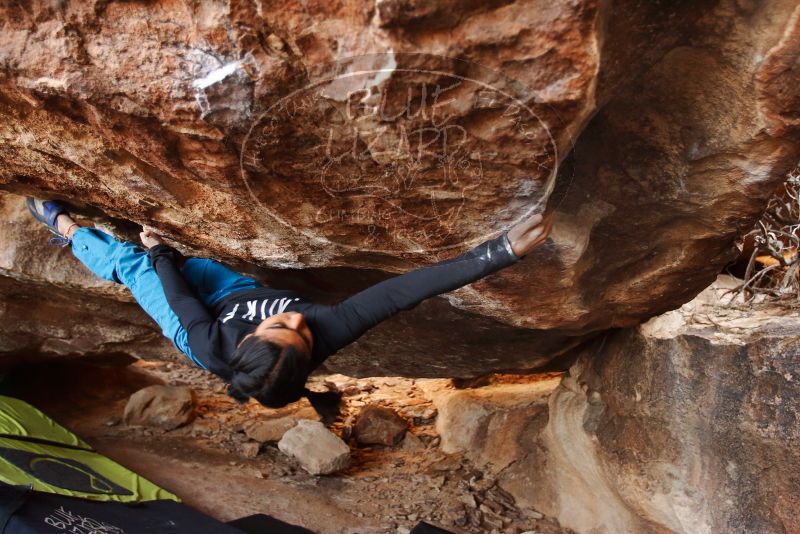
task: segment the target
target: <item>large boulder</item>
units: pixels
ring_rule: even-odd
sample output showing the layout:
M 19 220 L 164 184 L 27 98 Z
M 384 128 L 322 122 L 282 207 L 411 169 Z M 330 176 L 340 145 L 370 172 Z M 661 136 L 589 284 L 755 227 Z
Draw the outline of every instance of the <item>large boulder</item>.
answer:
M 794 533 L 800 524 L 800 451 L 797 446 L 800 441 L 800 312 L 766 304 L 753 311 L 729 309 L 719 303 L 727 288 L 714 286 L 689 304 L 634 329 L 620 331 L 586 349 L 550 401 L 550 418 L 542 444 L 551 451 L 548 463 L 557 466 L 549 485 L 553 499 L 543 498 L 537 508 L 544 513 L 555 512 L 562 523 L 582 532 L 598 528 L 608 532 L 687 532 Z
M 465 453 L 475 464 L 490 466 L 499 486 L 514 497 L 518 505 L 557 517 L 561 524 L 578 532 L 616 533 L 711 533 L 716 532 L 780 534 L 795 533 L 800 522 L 800 451 L 797 446 L 800 436 L 800 312 L 765 303 L 750 311 L 723 305 L 726 290 L 733 285 L 722 280 L 680 309 L 660 316 L 639 327 L 613 331 L 576 352 L 576 362 L 558 385 L 546 382 L 491 386 L 445 394 L 437 400 L 441 412 L 436 426 L 448 451 Z
M 271 267 L 339 267 L 380 270 L 383 276 L 449 257 L 541 207 L 556 175 L 550 206 L 557 215 L 552 241 L 519 265 L 446 296 L 457 317 L 448 324 L 441 304 L 430 304 L 411 323 L 363 340 L 386 351 L 354 349 L 329 363 L 337 370 L 350 373 L 466 376 L 495 369 L 525 369 L 540 366 L 584 337 L 611 327 L 629 326 L 691 300 L 736 255 L 735 238 L 752 225 L 766 199 L 799 156 L 796 69 L 800 48 L 800 9 L 794 0 L 679 2 L 516 1 L 479 3 L 388 1 L 273 5 L 243 0 L 185 5 L 162 0 L 149 3 L 28 2 L 0 6 L 0 187 L 13 192 L 65 198 L 127 220 L 150 224 L 196 251 Z M 451 335 L 418 335 L 427 316 L 435 318 L 430 331 L 463 332 L 471 341 L 462 344 Z M 352 271 L 329 271 L 324 284 L 338 285 Z

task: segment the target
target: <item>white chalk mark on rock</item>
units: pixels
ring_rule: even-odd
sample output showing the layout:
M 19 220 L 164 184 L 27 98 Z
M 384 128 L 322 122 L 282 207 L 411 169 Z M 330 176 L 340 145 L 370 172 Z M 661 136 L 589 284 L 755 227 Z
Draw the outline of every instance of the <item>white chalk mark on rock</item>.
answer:
M 227 64 L 210 72 L 204 77 L 194 80 L 191 84 L 197 89 L 204 89 L 218 83 L 238 70 L 243 61 L 239 60 Z
M 244 60 L 237 60 L 226 64 L 213 70 L 204 76 L 193 81 L 192 85 L 195 89 L 195 99 L 201 112 L 201 119 L 205 117 L 212 110 L 207 96 L 204 90 L 209 87 L 220 82 L 237 71 L 241 66 Z
M 354 93 L 363 93 L 366 100 L 372 94 L 374 88 L 378 88 L 391 77 L 397 68 L 397 62 L 393 50 L 389 50 L 379 56 L 373 55 L 357 58 L 347 66 L 347 70 L 336 78 L 331 80 L 322 90 L 320 94 L 324 97 L 345 103 Z
M 37 86 L 41 86 L 54 89 L 66 89 L 69 82 L 65 79 L 59 79 L 48 77 L 41 77 L 32 82 Z

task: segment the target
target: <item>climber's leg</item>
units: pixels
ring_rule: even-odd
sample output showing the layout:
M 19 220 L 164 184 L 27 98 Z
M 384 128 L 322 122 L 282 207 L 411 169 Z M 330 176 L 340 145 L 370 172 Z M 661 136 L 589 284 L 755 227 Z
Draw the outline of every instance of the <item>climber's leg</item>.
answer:
M 119 241 L 110 235 L 95 228 L 79 228 L 72 236 L 72 253 L 97 276 L 127 286 L 140 306 L 160 327 L 164 336 L 171 340 L 179 350 L 188 356 L 196 363 L 203 367 L 189 348 L 187 334 L 166 299 L 161 282 L 146 251 L 133 243 Z
M 191 257 L 186 260 L 181 270 L 188 283 L 207 307 L 211 308 L 224 297 L 234 292 L 261 287 L 260 283 L 252 278 L 243 275 L 212 259 Z

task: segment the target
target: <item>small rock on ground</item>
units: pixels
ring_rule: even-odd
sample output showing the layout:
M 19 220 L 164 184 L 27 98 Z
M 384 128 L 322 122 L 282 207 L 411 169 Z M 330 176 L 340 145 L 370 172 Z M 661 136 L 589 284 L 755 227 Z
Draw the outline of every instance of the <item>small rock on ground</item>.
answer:
M 250 458 L 254 458 L 259 455 L 260 449 L 260 443 L 256 441 L 250 441 L 243 443 L 240 447 L 240 453 L 243 457 Z
M 158 427 L 167 430 L 175 429 L 192 421 L 195 416 L 195 393 L 187 387 L 160 385 L 154 385 L 142 389 L 136 392 L 129 398 L 124 411 L 123 419 L 126 425 L 137 425 Z
M 376 405 L 369 405 L 362 410 L 353 429 L 354 436 L 359 444 L 366 445 L 376 445 L 393 446 L 398 444 L 403 438 L 407 429 L 407 423 L 392 409 Z
M 297 423 L 298 419 L 292 416 L 280 417 L 281 418 L 258 420 L 244 427 L 245 433 L 248 437 L 261 443 L 278 442 L 288 430 L 294 427 Z
M 341 439 L 329 430 L 321 423 L 316 421 L 300 420 L 294 427 L 285 433 L 278 444 L 278 448 L 286 454 L 295 458 L 304 470 L 313 475 L 319 475 L 330 474 L 348 467 L 350 462 L 350 449 Z
M 400 448 L 405 451 L 411 452 L 423 450 L 426 448 L 424 444 L 421 439 L 411 432 L 407 431 L 403 439 L 400 444 Z

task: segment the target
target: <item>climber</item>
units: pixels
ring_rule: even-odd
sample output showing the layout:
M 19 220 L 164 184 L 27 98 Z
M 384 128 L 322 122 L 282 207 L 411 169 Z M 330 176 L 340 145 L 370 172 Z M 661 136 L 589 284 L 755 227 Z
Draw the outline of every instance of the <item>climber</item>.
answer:
M 312 303 L 299 293 L 265 286 L 252 278 L 244 276 L 211 259 L 184 256 L 163 242 L 161 236 L 145 227 L 139 236 L 147 252 L 133 243 L 120 241 L 99 229 L 80 226 L 60 203 L 28 198 L 28 207 L 35 218 L 46 225 L 64 247 L 70 244 L 74 255 L 99 277 L 126 285 L 142 308 L 156 321 L 165 336 L 197 365 L 218 375 L 229 384 L 228 393 L 240 402 L 253 398 L 268 407 L 278 408 L 306 396 L 324 419 L 330 422 L 338 412 L 339 396 L 336 392 L 318 393 L 305 388 L 308 375 L 328 357 L 354 341 L 371 328 L 402 310 L 409 310 L 427 298 L 459 288 L 517 262 L 546 240 L 552 224 L 552 217 L 537 214 L 517 224 L 506 233 L 484 242 L 459 256 L 390 278 L 333 305 Z

